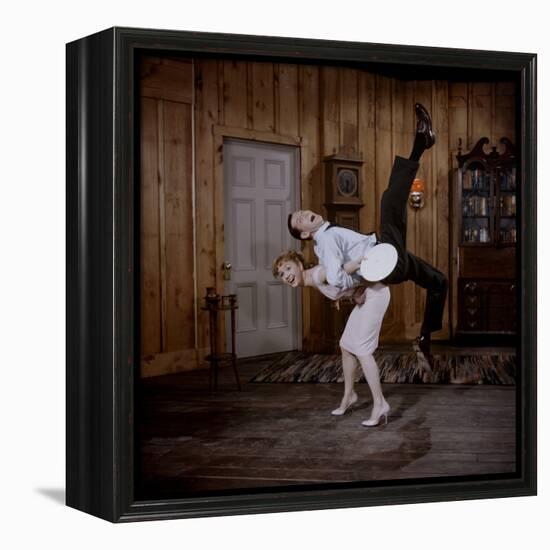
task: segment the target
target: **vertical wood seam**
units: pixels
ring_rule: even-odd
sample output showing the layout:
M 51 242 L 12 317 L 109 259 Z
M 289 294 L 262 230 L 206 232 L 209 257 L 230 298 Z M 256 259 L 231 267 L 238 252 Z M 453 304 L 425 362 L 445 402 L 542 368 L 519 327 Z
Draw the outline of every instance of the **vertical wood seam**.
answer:
M 473 138 L 472 134 L 473 130 L 472 126 L 473 122 L 473 85 L 470 81 L 467 84 L 467 134 L 466 138 L 465 151 L 471 150 L 473 146 L 472 142 Z
M 252 84 L 253 80 L 252 67 L 252 63 L 248 62 L 246 65 L 246 87 L 247 101 L 246 128 L 250 129 L 254 129 L 254 117 L 253 113 L 254 109 L 253 104 L 253 89 Z
M 218 236 L 216 235 L 220 220 L 218 216 L 224 217 L 223 188 L 224 184 L 223 173 L 223 136 L 221 139 L 221 144 L 218 146 L 214 133 L 215 119 L 209 121 L 212 140 L 211 142 L 212 150 L 211 162 L 209 164 L 210 177 L 213 184 L 213 222 L 212 249 L 214 252 L 214 285 L 216 292 L 220 292 L 219 267 L 223 259 L 219 256 L 218 243 L 221 241 L 223 247 L 225 246 L 225 238 L 223 228 Z M 218 179 L 219 170 L 222 170 L 220 179 Z M 224 321 L 225 317 L 223 317 L 221 325 L 225 325 Z M 222 161 L 218 164 L 218 158 Z M 221 206 L 222 210 L 218 211 Z M 221 201 L 219 195 L 221 193 Z M 223 250 L 222 255 L 226 251 Z
M 301 309 L 302 327 L 302 341 L 300 343 L 301 349 L 305 349 L 308 345 L 307 341 L 311 335 L 309 311 L 310 307 L 309 295 L 302 293 Z M 303 86 L 302 82 L 303 78 L 303 66 L 298 64 L 297 67 L 297 99 L 297 116 L 298 114 L 297 128 L 298 136 L 302 136 L 302 104 Z M 299 202 L 296 208 L 300 209 L 303 202 L 303 197 L 304 189 L 307 184 L 307 180 L 304 170 L 304 165 L 302 157 L 302 144 L 299 147 L 299 162 L 300 164 L 298 169 L 299 177 L 298 183 L 299 187 L 298 193 L 296 193 L 296 197 Z
M 450 85 L 447 88 L 447 99 L 449 106 L 447 119 L 449 127 L 448 136 L 448 163 L 449 207 L 449 216 L 448 220 L 449 230 L 449 285 L 447 301 L 449 310 L 449 337 L 453 338 L 456 326 L 454 305 L 456 296 L 456 283 L 458 275 L 458 252 L 457 233 L 453 219 L 455 218 L 456 204 L 456 182 L 455 153 L 458 153 L 459 143 L 457 139 L 453 145 L 453 136 L 457 136 L 451 130 L 451 96 L 452 91 Z M 468 94 L 466 93 L 465 101 L 468 99 Z M 462 146 L 466 146 L 465 142 Z
M 271 72 L 272 76 L 271 79 L 273 83 L 271 93 L 272 112 L 271 115 L 271 124 L 269 124 L 267 130 L 272 132 L 276 132 L 276 114 L 278 114 L 278 106 L 276 103 L 276 92 L 275 88 L 279 86 L 278 81 L 278 69 L 276 73 L 275 67 L 279 65 L 271 62 Z
M 164 104 L 162 100 L 157 100 L 158 150 L 159 215 L 159 231 L 160 251 L 159 255 L 160 271 L 160 279 L 161 287 L 160 291 L 161 303 L 161 349 L 163 352 L 167 350 L 166 333 L 167 312 L 166 297 L 167 286 L 166 269 L 166 228 L 165 205 L 165 187 L 164 142 Z
M 492 82 L 491 85 L 491 137 L 490 135 L 491 144 L 497 144 L 498 136 L 496 136 L 496 83 Z
M 218 95 L 218 102 L 218 117 L 217 115 L 218 124 L 225 125 L 225 87 L 224 68 L 225 64 L 223 60 L 217 60 Z M 193 87 L 193 99 L 194 97 L 194 85 Z
M 279 133 L 280 123 L 280 63 L 273 63 L 273 88 L 272 92 L 273 96 L 272 100 L 273 106 L 273 133 Z
M 302 110 L 303 82 L 303 66 L 299 64 L 296 65 L 297 69 L 297 77 L 296 75 L 297 89 L 297 128 L 298 138 L 300 139 L 300 143 L 302 143 L 303 132 L 302 127 Z M 300 170 L 301 172 L 302 159 L 301 161 L 302 156 L 301 151 L 302 145 L 300 145 Z M 300 194 L 301 197 L 301 191 Z
M 356 90 L 355 97 L 356 95 L 356 103 L 355 110 L 356 112 L 355 117 L 357 121 L 355 135 L 356 150 L 355 152 L 357 156 L 361 155 L 362 160 L 364 161 L 361 154 L 359 149 L 360 137 L 360 107 L 359 107 L 361 99 L 360 98 L 360 81 L 361 75 L 359 70 L 355 70 L 356 78 L 355 82 Z
M 338 148 L 337 152 L 341 151 L 344 145 L 345 141 L 345 135 L 343 115 L 343 106 L 342 104 L 344 100 L 343 90 L 344 80 L 343 73 L 344 69 L 341 67 L 339 67 L 336 74 L 338 79 L 337 86 L 338 97 L 337 100 L 337 111 L 339 134 L 338 144 Z
M 199 317 L 198 274 L 198 262 L 197 223 L 197 180 L 196 157 L 196 142 L 197 138 L 196 125 L 196 101 L 195 78 L 195 58 L 191 60 L 192 85 L 191 126 L 192 145 L 191 158 L 191 182 L 192 204 L 193 258 L 193 276 L 194 280 L 193 285 L 194 297 L 193 295 L 194 313 L 194 338 L 195 336 L 194 347 L 197 351 L 199 347 Z M 223 60 L 220 65 L 223 72 Z
M 324 108 L 325 96 L 324 91 L 326 75 L 324 70 L 325 68 L 321 66 L 319 69 L 318 84 L 318 103 L 319 125 L 319 150 L 320 154 L 319 161 L 322 164 L 325 150 L 325 123 Z M 324 190 L 326 184 L 325 179 L 325 173 L 324 166 L 322 166 L 321 173 L 321 186 Z M 302 240 L 302 251 L 305 247 L 305 242 Z
M 434 267 L 438 265 L 438 248 L 437 244 L 438 226 L 438 222 L 439 214 L 437 196 L 438 174 L 438 170 L 437 170 L 439 157 L 438 152 L 438 148 L 434 146 L 431 158 L 431 171 L 432 177 L 431 188 L 431 200 L 434 207 L 432 211 L 432 259 Z M 431 114 L 435 113 L 436 105 L 436 87 L 435 80 L 431 80 Z

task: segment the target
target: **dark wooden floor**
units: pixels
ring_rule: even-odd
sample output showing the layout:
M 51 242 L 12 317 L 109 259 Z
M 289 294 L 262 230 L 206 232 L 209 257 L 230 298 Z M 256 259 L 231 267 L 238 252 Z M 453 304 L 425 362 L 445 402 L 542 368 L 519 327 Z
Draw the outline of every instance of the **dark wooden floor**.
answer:
M 223 369 L 219 389 L 211 394 L 208 389 L 208 371 L 197 371 L 146 379 L 141 383 L 140 450 L 140 479 L 136 489 L 138 498 L 173 498 L 194 492 L 318 483 L 510 473 L 515 472 L 515 386 L 385 384 L 383 390 L 392 408 L 387 424 L 372 428 L 361 427 L 361 421 L 369 417 L 371 406 L 370 392 L 364 383 L 355 386 L 360 398 L 357 407 L 343 417 L 332 417 L 329 412 L 339 404 L 343 387 L 339 384 L 262 384 L 244 383 L 242 392 L 237 392 L 231 369 Z M 239 368 L 242 382 L 246 382 L 270 360 L 244 361 Z

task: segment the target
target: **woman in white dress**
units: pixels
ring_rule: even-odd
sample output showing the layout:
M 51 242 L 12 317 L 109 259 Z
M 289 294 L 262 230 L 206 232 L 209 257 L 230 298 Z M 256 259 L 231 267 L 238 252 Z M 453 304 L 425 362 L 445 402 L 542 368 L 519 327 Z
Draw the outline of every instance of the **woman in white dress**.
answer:
M 345 290 L 325 283 L 325 270 L 321 264 L 306 270 L 303 255 L 293 251 L 289 251 L 279 256 L 273 263 L 273 275 L 292 287 L 314 287 L 331 300 L 352 299 L 356 304 L 349 317 L 340 340 L 344 381 L 344 394 L 340 406 L 331 413 L 335 415 L 341 415 L 357 401 L 358 397 L 354 390 L 355 370 L 359 362 L 373 397 L 373 408 L 370 418 L 361 423 L 365 426 L 377 426 L 383 416 L 386 423 L 390 408 L 382 392 L 379 370 L 373 355 L 378 345 L 379 335 L 383 319 L 390 300 L 390 291 L 387 285 L 380 283 L 369 283 L 365 281 L 365 285 Z M 350 262 L 343 267 L 349 273 L 354 273 L 359 267 L 359 262 Z

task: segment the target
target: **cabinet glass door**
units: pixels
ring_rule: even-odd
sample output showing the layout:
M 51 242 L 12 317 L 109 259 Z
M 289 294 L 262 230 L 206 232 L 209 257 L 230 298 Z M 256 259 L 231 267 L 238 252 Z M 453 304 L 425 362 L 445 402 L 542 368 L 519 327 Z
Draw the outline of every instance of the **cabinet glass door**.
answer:
M 500 167 L 497 173 L 498 187 L 499 194 L 498 199 L 497 220 L 498 238 L 500 243 L 504 245 L 512 245 L 516 243 L 516 167 Z
M 493 243 L 493 230 L 491 222 L 491 199 L 492 195 L 491 186 L 491 176 L 483 163 L 476 162 L 466 166 L 461 172 L 461 194 L 462 222 L 461 241 L 463 245 L 487 245 Z

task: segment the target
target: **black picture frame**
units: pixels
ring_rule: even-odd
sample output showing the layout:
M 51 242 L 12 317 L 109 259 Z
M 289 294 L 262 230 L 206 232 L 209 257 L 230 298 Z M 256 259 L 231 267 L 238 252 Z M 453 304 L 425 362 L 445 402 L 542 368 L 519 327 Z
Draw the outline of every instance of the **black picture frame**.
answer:
M 271 512 L 536 495 L 536 69 L 535 54 L 451 49 L 190 32 L 113 28 L 67 44 L 67 159 L 66 163 L 67 193 L 67 366 L 67 505 L 113 522 Z M 519 363 L 517 398 L 517 476 L 484 476 L 480 478 L 422 482 L 414 480 L 382 482 L 363 487 L 307 489 L 158 501 L 135 501 L 133 492 L 134 450 L 134 384 L 139 362 L 139 347 L 134 329 L 139 311 L 136 300 L 136 260 L 139 243 L 136 234 L 136 151 L 140 149 L 136 128 L 136 70 L 138 56 L 143 52 L 168 54 L 231 55 L 244 57 L 373 65 L 379 70 L 439 74 L 449 79 L 465 71 L 474 76 L 511 72 L 517 76 L 519 87 L 518 149 L 520 153 L 521 194 L 518 209 L 521 230 L 518 245 L 521 333 L 518 349 Z

